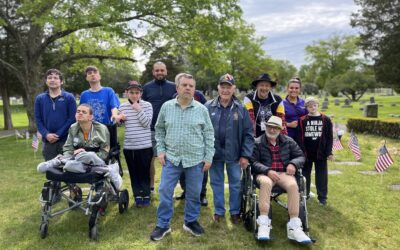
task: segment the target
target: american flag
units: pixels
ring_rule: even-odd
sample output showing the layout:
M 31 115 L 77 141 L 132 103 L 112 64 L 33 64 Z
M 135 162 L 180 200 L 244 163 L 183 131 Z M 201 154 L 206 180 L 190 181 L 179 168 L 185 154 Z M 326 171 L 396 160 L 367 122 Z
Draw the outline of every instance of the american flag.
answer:
M 33 135 L 32 138 L 32 147 L 36 153 L 37 149 L 38 150 L 39 145 L 39 141 L 37 136 L 35 135 Z
M 332 147 L 333 151 L 336 151 L 344 149 L 341 143 L 341 142 L 338 137 L 336 137 L 333 142 L 333 143 Z
M 361 154 L 360 147 L 356 135 L 352 132 L 351 131 L 350 138 L 348 145 L 351 150 L 357 161 L 361 159 Z
M 377 172 L 381 172 L 385 171 L 388 167 L 392 165 L 394 162 L 389 153 L 385 145 L 384 145 L 380 148 L 379 153 L 377 160 L 375 164 L 375 168 Z

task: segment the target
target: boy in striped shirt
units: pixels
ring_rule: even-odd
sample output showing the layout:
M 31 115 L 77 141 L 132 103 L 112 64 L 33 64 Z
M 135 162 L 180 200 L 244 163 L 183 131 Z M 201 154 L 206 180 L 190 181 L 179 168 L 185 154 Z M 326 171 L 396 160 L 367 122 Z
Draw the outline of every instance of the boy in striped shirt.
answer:
M 135 203 L 137 207 L 147 207 L 151 204 L 150 197 L 150 164 L 153 156 L 150 127 L 153 114 L 152 104 L 141 99 L 143 89 L 142 88 L 141 84 L 135 81 L 130 81 L 125 91 L 128 98 L 128 102 L 122 104 L 119 109 L 120 114 L 118 118 L 125 122 L 125 133 L 123 151 L 129 170 L 132 188 L 135 199 Z

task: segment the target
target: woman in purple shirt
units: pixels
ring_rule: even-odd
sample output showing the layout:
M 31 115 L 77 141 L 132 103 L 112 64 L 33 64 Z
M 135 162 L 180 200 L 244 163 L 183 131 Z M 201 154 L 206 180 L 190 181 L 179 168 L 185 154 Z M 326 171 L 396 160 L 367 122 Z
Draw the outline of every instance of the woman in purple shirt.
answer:
M 285 110 L 285 117 L 287 125 L 288 135 L 289 136 L 297 141 L 297 132 L 298 122 L 300 118 L 308 113 L 304 106 L 304 100 L 299 97 L 301 90 L 301 83 L 300 78 L 296 77 L 290 79 L 287 85 L 287 95 L 283 102 Z

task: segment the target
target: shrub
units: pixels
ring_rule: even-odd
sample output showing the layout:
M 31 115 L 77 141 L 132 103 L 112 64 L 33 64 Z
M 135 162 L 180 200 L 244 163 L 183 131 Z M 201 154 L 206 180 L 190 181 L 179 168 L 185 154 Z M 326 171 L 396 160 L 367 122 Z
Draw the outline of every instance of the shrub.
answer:
M 364 119 L 356 119 L 350 118 L 347 122 L 347 128 L 351 131 L 362 133 L 372 134 L 391 138 L 400 139 L 400 123 L 398 122 L 391 122 L 378 120 Z

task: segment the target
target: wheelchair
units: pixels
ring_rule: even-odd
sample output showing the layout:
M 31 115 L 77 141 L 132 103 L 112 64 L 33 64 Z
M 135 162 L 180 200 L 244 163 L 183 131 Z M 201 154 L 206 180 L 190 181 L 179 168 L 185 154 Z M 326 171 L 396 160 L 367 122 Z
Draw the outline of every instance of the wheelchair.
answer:
M 245 227 L 248 231 L 252 232 L 256 240 L 257 238 L 258 226 L 256 221 L 258 216 L 260 215 L 258 204 L 259 201 L 257 192 L 256 190 L 258 186 L 251 173 L 251 164 L 246 169 L 242 171 L 241 188 L 241 202 L 240 215 Z M 310 231 L 308 219 L 307 203 L 306 184 L 306 180 L 304 176 L 302 176 L 301 169 L 299 169 L 296 174 L 296 178 L 299 189 L 300 194 L 299 213 L 299 217 L 302 223 L 303 227 L 303 231 L 310 237 Z M 280 197 L 283 194 L 287 192 L 279 186 L 275 185 L 272 189 L 271 194 L 271 201 L 273 201 L 281 207 L 287 210 L 288 208 L 287 203 L 281 200 Z M 270 206 L 268 218 L 272 219 L 272 206 Z M 312 239 L 313 243 L 316 241 Z
M 118 163 L 118 170 L 113 175 L 108 167 L 92 167 L 90 172 L 84 173 L 63 172 L 60 168 L 52 168 L 46 171 L 46 177 L 47 181 L 44 184 L 40 195 L 39 200 L 42 205 L 40 231 L 40 236 L 43 240 L 48 235 L 48 231 L 50 219 L 54 217 L 75 209 L 79 209 L 83 211 L 85 215 L 89 216 L 89 238 L 93 240 L 98 240 L 98 234 L 97 223 L 100 215 L 104 215 L 109 202 L 114 202 L 118 203 L 118 209 L 120 214 L 124 213 L 127 209 L 129 205 L 129 192 L 125 189 L 119 190 L 113 181 L 113 176 L 118 175 L 122 176 L 123 171 Z M 116 133 L 116 124 L 109 128 L 112 145 L 110 152 L 106 160 L 109 165 L 121 162 L 119 159 L 120 151 Z M 75 184 L 90 184 L 89 191 L 84 192 Z M 65 206 L 55 204 L 64 199 L 68 204 Z

